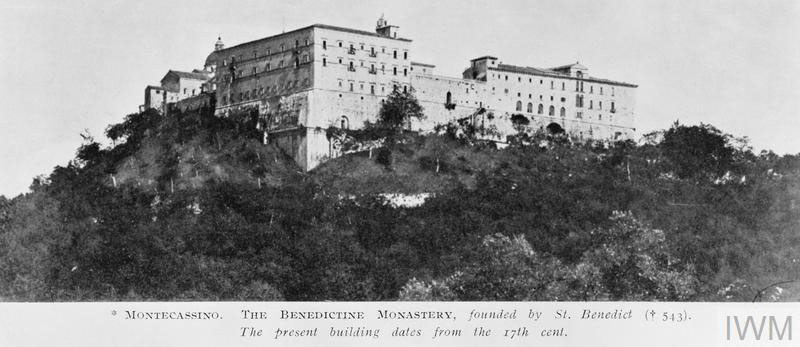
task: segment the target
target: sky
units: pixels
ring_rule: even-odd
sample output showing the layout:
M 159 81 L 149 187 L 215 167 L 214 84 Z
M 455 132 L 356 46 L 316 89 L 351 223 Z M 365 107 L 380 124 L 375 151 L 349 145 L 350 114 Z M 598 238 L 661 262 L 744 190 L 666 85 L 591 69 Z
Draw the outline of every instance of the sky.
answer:
M 769 149 L 781 154 L 800 153 L 800 0 L 747 1 L 649 0 L 639 1 L 565 0 L 476 1 L 472 0 L 402 1 L 200 1 L 118 1 L 106 0 L 64 1 L 0 0 L 0 75 L 0 194 L 10 197 L 27 191 L 34 176 L 50 173 L 56 165 L 66 165 L 82 142 L 80 134 L 87 131 L 99 141 L 108 125 L 120 122 L 143 103 L 145 85 L 157 85 L 167 70 L 200 69 L 219 35 L 228 46 L 319 23 L 372 31 L 382 13 L 391 24 L 399 26 L 400 35 L 413 40 L 411 59 L 437 65 L 437 74 L 458 77 L 472 58 L 490 54 L 509 64 L 538 67 L 554 67 L 579 61 L 593 76 L 638 84 L 635 125 L 640 134 L 669 127 L 676 119 L 685 124 L 707 123 L 736 136 L 747 136 L 756 150 Z

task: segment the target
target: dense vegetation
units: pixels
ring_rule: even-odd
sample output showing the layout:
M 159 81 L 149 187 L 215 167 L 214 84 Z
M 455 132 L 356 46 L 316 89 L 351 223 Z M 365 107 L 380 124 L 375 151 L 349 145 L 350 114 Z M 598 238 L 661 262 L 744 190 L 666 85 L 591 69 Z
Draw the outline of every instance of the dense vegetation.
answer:
M 0 196 L 0 299 L 7 300 L 692 300 L 798 300 L 800 292 L 800 258 L 800 156 L 754 153 L 744 143 L 708 125 L 690 126 L 676 124 L 641 143 L 574 143 L 565 137 L 528 131 L 525 121 L 516 117 L 517 134 L 503 150 L 478 139 L 467 124 L 449 124 L 438 133 L 422 135 L 397 130 L 403 125 L 394 112 L 356 136 L 390 136 L 376 155 L 357 153 L 332 160 L 310 173 L 303 173 L 275 147 L 261 144 L 257 115 L 246 113 L 219 119 L 209 109 L 163 117 L 152 111 L 128 115 L 123 123 L 110 126 L 105 134 L 115 144 L 105 148 L 89 137 L 70 163 L 34 180 L 29 193 L 9 199 Z M 421 207 L 393 208 L 380 193 L 423 193 L 435 193 Z

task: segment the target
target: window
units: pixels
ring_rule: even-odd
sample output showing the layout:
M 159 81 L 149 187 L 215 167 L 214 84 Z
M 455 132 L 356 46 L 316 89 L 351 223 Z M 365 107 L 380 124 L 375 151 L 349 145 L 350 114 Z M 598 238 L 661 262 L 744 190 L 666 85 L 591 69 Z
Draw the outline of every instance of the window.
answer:
M 517 101 L 516 103 L 516 107 L 515 110 L 518 111 L 522 111 L 522 103 L 521 101 Z
M 252 75 L 258 74 L 257 73 L 257 67 L 253 67 L 252 70 Z
M 407 85 L 404 85 L 403 88 L 403 92 L 406 93 L 408 92 L 407 87 Z
M 615 106 L 615 102 L 612 101 L 611 104 L 611 108 L 610 112 L 613 113 L 617 112 L 616 111 Z
M 280 50 L 282 53 L 285 49 L 285 46 L 286 45 L 282 44 L 280 46 Z
M 538 106 L 538 110 L 537 113 L 539 114 L 543 114 L 543 104 L 539 104 Z
M 375 93 L 375 87 L 376 86 L 372 85 L 370 87 L 370 93 L 374 95 Z
M 551 81 L 550 86 L 551 89 L 554 89 L 554 81 Z
M 340 128 L 343 129 L 349 129 L 349 120 L 345 115 L 341 116 L 340 124 Z
M 271 70 L 270 65 L 270 63 L 266 63 L 266 68 L 265 66 L 266 71 L 270 71 Z
M 393 58 L 396 59 L 397 59 L 397 53 L 396 49 L 393 53 Z
M 599 114 L 598 116 L 598 120 L 602 121 L 602 114 Z
M 339 42 L 338 43 L 339 48 L 340 47 L 344 46 L 343 45 L 341 41 Z
M 405 67 L 403 71 L 404 72 L 404 76 L 407 76 L 407 70 Z
M 550 105 L 552 106 L 549 106 L 549 108 L 548 115 L 550 116 L 554 116 L 555 114 L 555 110 L 554 106 Z
M 408 52 L 404 52 L 404 60 L 407 60 L 408 58 Z
M 593 100 L 590 100 L 590 102 L 589 109 L 593 109 Z
M 565 90 L 565 82 L 562 82 L 562 90 Z
M 184 94 L 187 94 L 187 88 L 184 88 L 183 91 Z
M 533 104 L 529 102 L 527 105 L 527 113 L 533 113 Z
M 299 40 L 296 40 L 295 43 L 295 48 L 299 47 Z
M 598 103 L 598 107 L 601 111 L 603 109 L 602 105 L 602 101 L 599 101 Z
M 278 68 L 282 68 L 283 66 L 283 60 L 280 60 L 278 66 Z
M 564 107 L 561 107 L 560 110 L 560 115 L 561 117 L 565 117 L 566 115 L 566 111 Z
M 601 85 L 599 94 L 602 95 L 603 95 L 603 88 Z
M 396 75 L 397 75 L 397 67 L 393 67 L 393 74 Z
M 323 40 L 322 45 L 323 49 L 327 49 L 327 41 L 325 40 Z
M 588 93 L 593 94 L 593 86 L 590 86 L 590 92 Z
M 267 48 L 266 55 L 271 55 L 271 49 L 269 48 Z
M 322 66 L 327 66 L 327 63 L 326 58 L 323 58 L 322 61 Z
M 446 96 L 445 105 L 448 106 L 452 104 L 452 96 L 451 92 L 448 91 L 446 94 Z
M 349 91 L 352 91 L 350 92 L 354 91 L 354 85 L 355 84 L 351 83 L 349 85 Z
M 257 57 L 257 51 L 253 51 L 253 59 L 256 59 Z

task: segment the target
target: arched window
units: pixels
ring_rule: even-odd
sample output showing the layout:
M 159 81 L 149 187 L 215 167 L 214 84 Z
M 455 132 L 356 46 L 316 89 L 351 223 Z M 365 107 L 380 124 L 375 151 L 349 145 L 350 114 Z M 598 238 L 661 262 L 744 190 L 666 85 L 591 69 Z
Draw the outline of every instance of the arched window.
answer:
M 516 106 L 516 111 L 522 111 L 522 103 L 521 101 L 517 101 Z
M 538 114 L 543 114 L 543 104 L 539 104 L 538 107 Z
M 448 91 L 446 94 L 446 102 L 444 102 L 448 105 L 452 103 L 452 96 L 451 92 Z
M 565 117 L 566 115 L 566 111 L 564 107 L 561 107 L 560 110 L 560 115 L 561 117 Z
M 550 116 L 554 116 L 555 114 L 555 110 L 554 106 L 550 105 L 552 106 L 549 106 L 549 110 L 548 115 Z
M 532 113 L 533 111 L 533 105 L 532 103 L 528 103 L 527 106 L 527 111 L 528 113 Z
M 349 129 L 349 120 L 345 115 L 341 116 L 340 125 L 341 129 Z

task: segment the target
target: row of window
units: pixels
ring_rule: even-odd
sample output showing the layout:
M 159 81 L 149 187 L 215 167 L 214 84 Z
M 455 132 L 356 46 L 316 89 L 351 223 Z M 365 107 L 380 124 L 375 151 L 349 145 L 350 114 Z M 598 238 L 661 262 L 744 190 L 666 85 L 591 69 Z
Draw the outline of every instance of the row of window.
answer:
M 551 104 L 548 109 L 548 116 L 555 116 L 555 107 Z M 566 117 L 566 109 L 562 106 L 559 111 L 559 117 Z M 543 114 L 544 110 L 544 105 L 539 103 L 537 110 L 537 114 Z M 516 106 L 516 111 L 521 112 L 523 105 L 521 101 L 517 101 Z M 526 111 L 528 113 L 533 113 L 533 103 L 528 103 Z M 579 111 L 576 114 L 576 118 L 583 118 L 583 112 Z M 598 120 L 603 120 L 603 114 L 598 114 Z M 609 121 L 613 121 L 613 116 L 609 116 Z
M 555 116 L 555 107 L 552 105 L 550 105 L 548 111 L 548 116 Z M 537 114 L 543 114 L 544 110 L 544 104 L 538 104 Z M 517 101 L 516 106 L 516 111 L 522 111 L 523 105 L 522 101 Z M 533 103 L 528 103 L 526 113 L 533 113 Z M 566 109 L 563 107 L 561 107 L 559 113 L 560 117 L 566 117 Z
M 369 53 L 369 57 L 377 57 L 377 52 L 374 46 L 370 46 Z M 355 54 L 356 50 L 355 45 L 351 43 L 348 49 L 348 54 Z M 392 53 L 394 59 L 398 59 L 398 50 L 394 49 Z M 403 51 L 403 59 L 406 60 L 408 59 L 408 51 Z M 323 40 L 322 44 L 323 49 L 327 49 L 327 40 Z M 362 42 L 360 45 L 360 51 L 365 51 L 365 46 Z M 343 48 L 343 42 L 338 40 L 338 47 Z M 381 53 L 386 53 L 386 48 L 381 46 Z
M 368 73 L 373 74 L 377 74 L 378 71 L 375 64 L 370 64 L 368 71 Z M 354 61 L 350 61 L 348 65 L 348 71 L 356 72 L 356 67 Z M 392 69 L 393 75 L 397 76 L 399 70 L 395 65 Z M 325 67 L 328 65 L 327 58 L 322 58 L 322 66 Z M 403 76 L 408 76 L 408 69 L 403 67 Z M 381 67 L 380 71 L 385 75 L 385 65 L 381 64 Z M 339 58 L 338 61 L 339 64 L 343 64 L 342 58 Z M 361 61 L 360 64 L 361 67 L 365 67 L 363 61 Z
M 222 60 L 222 66 L 227 66 L 228 62 L 234 63 L 238 61 L 238 62 L 242 62 L 247 58 L 242 54 L 237 55 L 232 55 L 228 58 Z M 267 47 L 264 51 L 263 57 L 271 55 L 273 54 L 271 47 Z M 284 52 L 286 49 L 286 44 L 282 42 L 279 46 L 279 52 Z M 251 59 L 258 59 L 258 50 L 253 50 Z M 295 40 L 294 45 L 295 49 L 300 47 L 300 40 Z M 303 42 L 303 46 L 308 46 L 310 43 L 309 39 L 305 38 Z
M 264 66 L 260 72 L 257 66 L 251 67 L 250 74 L 245 76 L 242 70 L 231 69 L 231 73 L 238 78 L 255 75 L 259 73 L 269 72 L 278 69 L 282 69 L 286 67 L 283 60 L 279 60 L 277 66 L 273 66 L 271 62 L 267 62 Z M 295 68 L 299 68 L 300 65 L 308 63 L 309 59 L 307 55 L 303 55 L 302 57 L 294 59 L 293 66 Z M 226 82 L 229 82 L 231 75 L 229 74 L 221 75 L 221 79 Z
M 584 96 L 582 95 L 577 95 L 576 98 L 576 107 L 581 107 L 581 108 L 585 106 L 584 101 Z M 616 112 L 615 103 L 614 101 L 611 101 L 610 110 L 611 114 Z M 587 108 L 591 109 L 594 109 L 594 104 L 593 100 L 590 100 L 589 107 Z M 602 101 L 598 101 L 598 109 L 601 110 L 603 109 L 603 105 Z
M 376 94 L 376 85 L 373 83 L 369 83 L 370 94 Z M 355 82 L 349 82 L 349 91 L 354 93 L 355 89 Z M 359 91 L 364 93 L 365 89 L 365 85 L 362 81 L 359 85 Z M 338 80 L 338 86 L 343 89 L 345 84 L 342 80 Z M 382 84 L 380 87 L 381 94 L 385 94 L 385 86 Z M 398 90 L 399 86 L 398 84 L 393 84 L 393 90 Z M 408 91 L 408 86 L 403 84 L 403 91 L 406 92 Z
M 584 92 L 584 81 L 576 81 L 576 92 Z M 498 79 L 502 79 L 504 78 L 507 82 L 509 79 L 509 75 L 493 74 L 492 73 L 492 77 L 496 77 Z M 555 89 L 556 87 L 555 81 L 551 80 L 550 83 L 550 89 Z M 599 86 L 599 94 L 604 96 L 604 90 L 603 86 Z M 565 82 L 561 82 L 560 90 L 565 90 L 566 86 Z M 594 93 L 594 86 L 590 84 L 589 93 Z M 615 89 L 612 85 L 611 90 L 611 96 L 615 96 Z M 533 83 L 533 78 L 528 77 L 529 83 Z M 522 82 L 522 77 L 518 75 L 518 82 Z M 543 85 L 543 79 L 539 79 L 540 85 Z
M 223 95 L 220 100 L 222 105 L 238 102 L 252 100 L 272 93 L 276 93 L 280 91 L 282 86 L 284 91 L 286 91 L 300 87 L 309 87 L 310 85 L 309 79 L 305 78 L 302 82 L 298 81 L 289 81 L 284 84 L 271 86 L 262 86 L 257 89 L 248 90 L 237 93 L 231 93 L 229 101 L 227 95 Z

